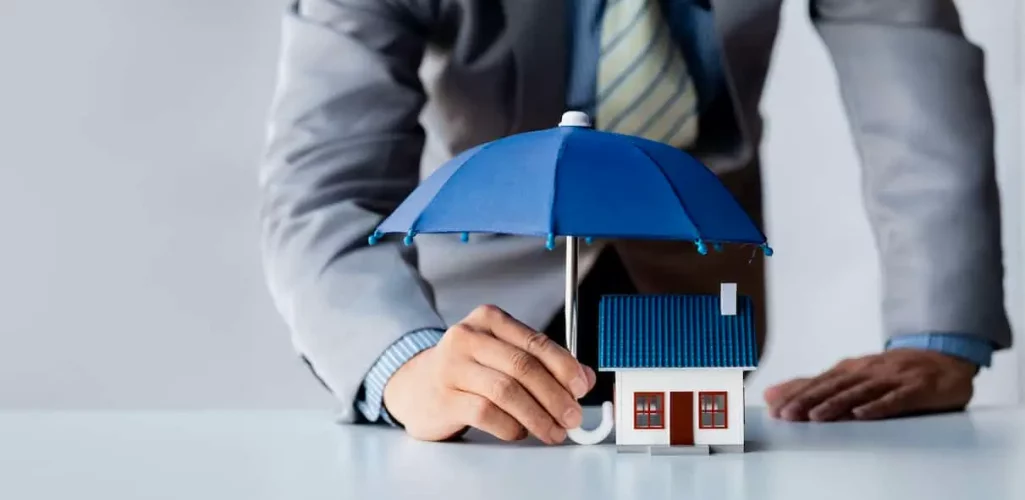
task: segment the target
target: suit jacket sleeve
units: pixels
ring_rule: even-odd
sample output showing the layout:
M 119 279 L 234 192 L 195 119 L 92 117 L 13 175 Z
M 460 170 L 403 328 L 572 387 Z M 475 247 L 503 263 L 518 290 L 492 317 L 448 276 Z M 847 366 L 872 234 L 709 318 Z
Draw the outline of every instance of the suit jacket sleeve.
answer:
M 812 19 L 834 61 L 851 127 L 863 166 L 863 194 L 882 264 L 884 325 L 888 336 L 928 333 L 965 333 L 983 339 L 1002 349 L 1011 345 L 1011 334 L 1004 308 L 999 202 L 995 174 L 993 118 L 984 77 L 984 53 L 964 37 L 953 0 L 812 0 Z
M 445 326 L 434 307 L 430 289 L 417 271 L 415 248 L 388 239 L 370 247 L 366 240 L 380 221 L 418 184 L 424 133 L 417 119 L 426 99 L 417 74 L 426 44 L 416 18 L 385 0 L 301 0 L 290 8 L 284 20 L 277 90 L 270 114 L 268 144 L 260 175 L 262 195 L 262 244 L 266 277 L 275 303 L 291 330 L 294 345 L 325 385 L 344 403 L 342 421 L 356 420 L 353 404 L 369 369 L 386 349 L 408 332 Z

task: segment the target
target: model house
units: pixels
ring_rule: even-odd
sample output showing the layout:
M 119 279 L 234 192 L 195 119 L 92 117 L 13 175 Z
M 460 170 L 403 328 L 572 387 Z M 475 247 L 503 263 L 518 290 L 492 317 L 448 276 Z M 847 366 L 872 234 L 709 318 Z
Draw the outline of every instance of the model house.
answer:
M 600 304 L 599 371 L 615 371 L 614 413 L 617 445 L 620 451 L 660 453 L 704 453 L 719 451 L 743 451 L 745 418 L 744 372 L 754 370 L 757 363 L 755 321 L 750 297 L 738 296 L 735 283 L 722 284 L 720 295 L 612 295 L 603 297 Z

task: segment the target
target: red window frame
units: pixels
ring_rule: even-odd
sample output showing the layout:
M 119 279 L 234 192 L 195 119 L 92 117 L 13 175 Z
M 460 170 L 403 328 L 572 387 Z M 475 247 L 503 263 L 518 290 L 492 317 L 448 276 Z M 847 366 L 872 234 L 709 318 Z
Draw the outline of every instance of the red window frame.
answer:
M 728 415 L 728 392 L 700 392 L 698 396 L 698 421 L 700 429 L 713 429 L 718 430 L 729 428 Z M 722 397 L 722 403 L 721 408 L 716 406 L 715 398 Z M 716 422 L 718 415 L 721 415 L 721 424 Z M 706 415 L 708 418 L 706 423 Z
M 634 429 L 643 430 L 652 430 L 665 429 L 665 395 L 661 392 L 634 392 Z M 652 424 L 653 419 L 656 423 Z

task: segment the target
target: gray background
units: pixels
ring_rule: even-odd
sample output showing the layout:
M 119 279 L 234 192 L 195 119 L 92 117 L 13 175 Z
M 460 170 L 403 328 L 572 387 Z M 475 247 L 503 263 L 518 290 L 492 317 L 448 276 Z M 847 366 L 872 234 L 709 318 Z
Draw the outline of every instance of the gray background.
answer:
M 264 288 L 257 246 L 256 166 L 262 145 L 263 123 L 273 85 L 281 0 L 89 0 L 54 2 L 2 0 L 0 14 L 0 408 L 165 408 L 320 407 L 332 404 L 299 363 Z M 751 382 L 751 403 L 759 403 L 763 387 L 789 376 L 812 373 L 843 357 L 876 350 L 880 344 L 876 260 L 859 198 L 858 171 L 829 60 L 807 22 L 805 2 L 789 0 L 766 104 L 769 137 L 765 147 L 771 237 L 778 252 L 771 261 L 773 337 L 769 357 Z M 1023 325 L 1022 206 L 1025 183 L 1019 171 L 1021 34 L 1016 27 L 1018 0 L 961 3 L 970 35 L 989 51 L 988 76 L 998 110 L 1000 176 L 1004 192 L 1009 301 L 1018 330 Z M 981 379 L 977 404 L 1019 402 L 1025 383 L 1014 353 L 1005 353 Z

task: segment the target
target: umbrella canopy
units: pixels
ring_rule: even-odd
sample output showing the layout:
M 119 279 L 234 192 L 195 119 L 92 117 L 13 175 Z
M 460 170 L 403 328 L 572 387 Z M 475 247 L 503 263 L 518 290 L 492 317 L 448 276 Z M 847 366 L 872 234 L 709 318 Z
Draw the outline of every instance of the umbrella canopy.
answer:
M 693 240 L 701 253 L 707 252 L 706 244 L 737 243 L 759 245 L 769 253 L 765 237 L 714 173 L 690 155 L 669 145 L 637 137 L 589 129 L 579 115 L 568 112 L 561 126 L 507 137 L 472 148 L 455 157 L 429 177 L 378 227 L 371 239 L 372 243 L 386 233 L 405 233 L 408 245 L 416 234 L 432 233 L 473 233 L 478 232 L 546 237 L 550 248 L 556 236 L 595 238 Z

